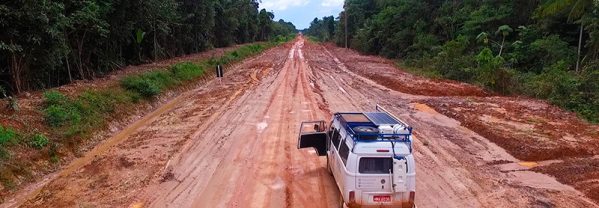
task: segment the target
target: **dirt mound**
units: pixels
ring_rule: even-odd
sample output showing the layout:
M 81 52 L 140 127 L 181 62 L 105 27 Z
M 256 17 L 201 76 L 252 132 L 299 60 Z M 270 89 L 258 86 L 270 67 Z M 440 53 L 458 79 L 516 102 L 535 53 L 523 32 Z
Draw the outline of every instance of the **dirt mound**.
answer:
M 355 51 L 337 47 L 330 45 L 326 45 L 327 49 L 334 53 L 351 71 L 355 72 L 391 89 L 410 94 L 417 95 L 440 96 L 488 96 L 490 93 L 476 86 L 449 80 L 434 80 L 410 74 L 398 68 L 392 61 L 376 56 L 369 56 L 361 55 Z
M 598 156 L 593 158 L 571 159 L 558 163 L 553 163 L 547 166 L 538 167 L 533 169 L 536 171 L 548 174 L 556 177 L 558 181 L 570 185 L 584 193 L 589 197 L 599 202 L 599 160 Z
M 513 97 L 473 97 L 466 99 L 444 98 L 434 98 L 424 101 L 431 107 L 440 112 L 461 122 L 466 127 L 484 136 L 505 149 L 515 157 L 522 160 L 533 161 L 591 156 L 599 153 L 599 127 L 583 121 L 570 112 L 562 110 L 543 101 Z

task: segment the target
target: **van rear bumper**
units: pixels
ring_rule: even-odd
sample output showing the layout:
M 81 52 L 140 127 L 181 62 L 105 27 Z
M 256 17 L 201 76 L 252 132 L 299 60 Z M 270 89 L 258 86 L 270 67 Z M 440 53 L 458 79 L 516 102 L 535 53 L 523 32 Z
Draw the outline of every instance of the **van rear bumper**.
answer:
M 348 207 L 362 207 L 367 208 L 374 207 L 378 208 L 381 207 L 388 208 L 386 207 L 401 208 L 413 208 L 414 206 L 415 192 L 414 191 L 410 192 L 398 192 L 394 193 L 378 192 L 363 192 L 359 195 L 361 196 L 358 200 L 354 201 L 348 201 L 351 203 L 347 203 Z M 380 196 L 391 195 L 391 200 L 387 202 L 375 201 L 375 196 Z
M 385 203 L 377 204 L 359 204 L 357 203 L 347 204 L 347 207 L 352 208 L 413 208 L 415 207 L 413 202 L 405 201 L 400 202 Z

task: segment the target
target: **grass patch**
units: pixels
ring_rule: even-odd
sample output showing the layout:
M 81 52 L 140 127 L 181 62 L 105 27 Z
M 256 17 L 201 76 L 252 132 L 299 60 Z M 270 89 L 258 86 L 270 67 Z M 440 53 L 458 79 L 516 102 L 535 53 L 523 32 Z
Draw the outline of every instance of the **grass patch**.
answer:
M 49 141 L 47 137 L 45 135 L 41 134 L 36 134 L 31 138 L 30 142 L 30 146 L 37 149 L 41 149 L 48 145 Z
M 19 136 L 17 132 L 11 128 L 0 126 L 0 161 L 9 160 L 11 155 L 8 149 L 9 146 L 17 144 Z
M 199 77 L 205 73 L 202 66 L 188 62 L 182 63 L 172 65 L 168 71 L 154 71 L 136 75 L 127 76 L 121 80 L 121 87 L 131 92 L 138 94 L 144 98 L 151 98 L 157 96 L 166 89 L 168 89 Z
M 412 64 L 406 64 L 400 61 L 396 62 L 395 61 L 395 65 L 401 69 L 404 70 L 409 73 L 420 76 L 428 78 L 437 79 L 442 79 L 443 75 L 437 70 L 436 70 L 429 68 L 421 67 L 417 67 L 409 66 Z
M 189 81 L 199 77 L 203 75 L 204 74 L 204 70 L 202 66 L 187 62 L 183 63 L 181 63 L 173 65 L 170 69 L 170 71 L 173 75 L 175 79 L 182 81 Z
M 185 62 L 172 65 L 168 70 L 153 71 L 135 75 L 125 76 L 120 82 L 120 86 L 124 89 L 132 93 L 136 94 L 145 99 L 149 99 L 159 95 L 164 91 L 184 84 L 200 77 L 205 73 L 205 69 L 211 69 L 216 67 L 216 65 L 224 65 L 239 61 L 261 52 L 273 46 L 280 44 L 278 41 L 284 40 L 288 40 L 288 38 L 283 38 L 274 42 L 252 44 L 242 46 L 233 51 L 225 53 L 225 54 L 218 58 L 212 58 L 208 60 L 194 63 L 189 62 Z
M 166 90 L 183 85 L 202 76 L 205 72 L 205 68 L 212 68 L 219 64 L 223 65 L 242 60 L 250 56 L 261 52 L 278 43 L 257 43 L 259 44 L 245 45 L 240 47 L 234 51 L 226 53 L 218 59 L 212 59 L 195 63 L 187 62 L 171 65 L 168 70 L 159 70 L 147 72 L 135 75 L 126 76 L 120 80 L 120 85 L 109 89 L 97 90 L 89 90 L 76 97 L 68 97 L 57 91 L 51 90 L 44 93 L 44 107 L 43 112 L 47 125 L 60 135 L 70 138 L 75 137 L 82 137 L 96 129 L 106 124 L 106 117 L 110 116 L 114 112 L 116 107 L 121 105 L 125 106 L 129 104 L 137 102 L 140 98 L 149 99 L 156 97 Z M 45 141 L 38 136 L 37 141 L 34 147 L 44 146 Z
M 218 64 L 219 64 L 223 65 L 242 60 L 250 56 L 261 52 L 271 45 L 276 43 L 261 43 L 263 44 L 259 44 L 245 45 L 240 47 L 234 51 L 226 53 L 218 60 Z
M 21 138 L 24 138 L 24 136 L 15 130 L 8 127 L 0 126 L 0 184 L 7 190 L 14 190 L 18 184 L 16 181 L 18 175 L 19 176 L 24 179 L 31 177 L 30 171 L 28 170 L 22 162 L 28 162 L 26 161 L 20 161 L 16 158 L 15 158 L 10 150 L 15 147 L 19 146 Z
M 272 39 L 271 42 L 272 43 L 276 44 L 276 45 L 288 42 L 296 38 L 296 34 L 290 34 L 288 35 L 279 35 Z
M 135 101 L 135 96 L 133 96 L 123 90 L 115 89 L 107 89 L 103 90 L 89 90 L 84 92 L 76 98 L 69 98 L 57 91 L 48 91 L 44 93 L 44 101 L 45 107 L 43 111 L 46 123 L 56 131 L 67 137 L 80 136 L 87 133 L 104 124 L 106 117 L 110 115 L 115 109 L 117 105 L 122 104 L 131 103 Z
M 47 125 L 60 137 L 72 138 L 77 137 L 83 137 L 106 124 L 106 117 L 112 115 L 116 107 L 121 105 L 125 106 L 137 102 L 140 98 L 147 99 L 153 98 L 168 90 L 194 80 L 204 75 L 206 68 L 212 68 L 219 64 L 223 65 L 242 60 L 250 56 L 261 52 L 278 43 L 257 43 L 259 44 L 245 45 L 240 47 L 234 51 L 229 52 L 218 58 L 195 63 L 187 62 L 171 65 L 168 70 L 159 70 L 147 72 L 135 75 L 129 75 L 120 80 L 120 85 L 109 89 L 95 90 L 89 90 L 75 97 L 68 97 L 58 91 L 52 90 L 44 92 L 44 107 L 43 112 Z M 29 145 L 36 148 L 42 148 L 48 144 L 42 135 L 34 135 L 33 141 L 29 141 Z
M 121 86 L 126 89 L 130 91 L 135 92 L 142 96 L 146 98 L 150 98 L 155 96 L 161 93 L 165 88 L 169 87 L 178 83 L 173 74 L 168 71 L 152 71 L 144 74 L 128 76 L 121 80 Z
M 10 144 L 15 143 L 16 141 L 17 134 L 13 129 L 1 126 L 0 127 L 0 146 L 4 146 Z
M 315 36 L 314 36 L 309 35 L 304 37 L 307 37 L 309 41 L 316 43 L 320 43 L 323 42 L 321 39 Z

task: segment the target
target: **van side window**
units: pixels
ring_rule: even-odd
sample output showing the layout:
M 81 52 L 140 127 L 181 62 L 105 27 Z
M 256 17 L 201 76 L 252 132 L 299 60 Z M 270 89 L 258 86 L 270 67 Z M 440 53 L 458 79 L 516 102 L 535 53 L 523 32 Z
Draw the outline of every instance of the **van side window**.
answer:
M 341 144 L 339 150 L 339 154 L 344 164 L 348 163 L 347 162 L 347 160 L 349 153 L 349 147 L 347 145 L 345 139 Z
M 334 145 L 336 149 L 338 149 L 340 141 L 340 137 L 339 132 L 337 129 L 334 129 L 333 134 L 331 138 Z

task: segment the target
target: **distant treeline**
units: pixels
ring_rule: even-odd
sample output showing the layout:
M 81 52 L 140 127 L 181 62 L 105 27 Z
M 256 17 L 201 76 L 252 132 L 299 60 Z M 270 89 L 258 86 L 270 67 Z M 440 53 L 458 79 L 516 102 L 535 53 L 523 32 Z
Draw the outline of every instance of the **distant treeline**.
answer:
M 257 41 L 264 41 L 281 36 L 286 36 L 296 32 L 295 25 L 281 20 L 273 22 L 273 13 L 258 9 L 259 0 L 61 0 L 14 0 L 0 2 L 0 91 L 0 95 L 58 86 L 80 79 L 91 79 L 128 64 L 137 64 L 185 54 L 200 52 L 210 48 Z
M 345 45 L 345 22 L 347 22 L 347 37 L 349 47 L 367 54 L 372 54 L 401 59 L 406 68 L 417 73 L 435 77 L 441 77 L 474 83 L 503 94 L 519 94 L 546 99 L 555 104 L 567 108 L 592 121 L 599 122 L 599 1 L 594 0 L 345 0 L 345 9 L 336 20 L 330 17 L 315 19 L 305 33 L 323 41 L 335 41 L 340 47 Z

